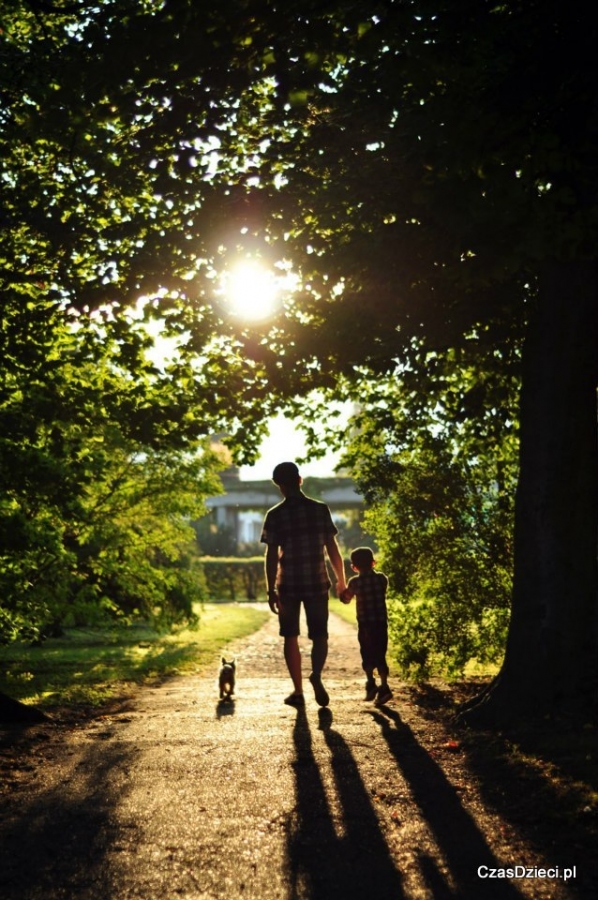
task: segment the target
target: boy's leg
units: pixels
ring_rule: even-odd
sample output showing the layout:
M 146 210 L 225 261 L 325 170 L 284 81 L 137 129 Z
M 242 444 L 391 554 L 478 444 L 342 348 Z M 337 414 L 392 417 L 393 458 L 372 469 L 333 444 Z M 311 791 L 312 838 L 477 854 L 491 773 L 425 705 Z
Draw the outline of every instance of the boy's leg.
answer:
M 362 668 L 368 678 L 372 678 L 374 670 L 376 667 L 376 661 L 375 646 L 372 640 L 372 634 L 370 629 L 363 626 L 358 626 L 358 640 L 362 662 Z
M 393 695 L 388 684 L 389 667 L 386 661 L 386 655 L 388 644 L 388 637 L 387 628 L 385 625 L 377 628 L 376 641 L 376 667 L 380 676 L 381 684 L 376 702 L 377 704 L 381 705 L 391 699 Z
M 382 625 L 377 628 L 376 641 L 376 665 L 382 684 L 387 684 L 389 669 L 386 659 L 386 655 L 388 647 L 388 631 L 386 625 Z
M 374 674 L 374 666 L 370 664 L 362 658 L 362 668 L 366 676 L 366 691 L 369 686 L 376 684 Z
M 361 626 L 358 629 L 358 638 L 362 661 L 362 666 L 363 670 L 366 675 L 365 696 L 364 700 L 369 701 L 375 699 L 378 688 L 374 676 L 374 669 L 375 667 L 371 644 L 371 635 L 368 628 Z
M 373 674 L 373 669 L 366 671 L 367 680 L 365 686 L 365 695 L 364 699 L 369 702 L 375 699 L 377 695 L 379 689 Z

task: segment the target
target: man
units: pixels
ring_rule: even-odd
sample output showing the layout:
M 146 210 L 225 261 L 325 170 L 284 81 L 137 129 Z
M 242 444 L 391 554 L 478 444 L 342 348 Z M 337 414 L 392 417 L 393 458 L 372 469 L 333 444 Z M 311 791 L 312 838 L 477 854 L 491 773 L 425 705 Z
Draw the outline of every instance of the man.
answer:
M 294 462 L 283 462 L 276 466 L 273 473 L 273 480 L 285 499 L 267 512 L 264 522 L 261 541 L 267 545 L 265 557 L 265 570 L 270 610 L 279 616 L 280 634 L 284 639 L 284 656 L 294 687 L 293 693 L 285 699 L 285 703 L 296 707 L 304 705 L 301 658 L 298 640 L 301 602 L 304 606 L 308 627 L 308 636 L 312 642 L 310 681 L 313 687 L 317 703 L 323 707 L 328 705 L 329 697 L 321 678 L 328 651 L 328 593 L 330 586 L 324 553 L 325 549 L 338 580 L 337 590 L 340 594 L 345 588 L 344 564 L 336 539 L 338 531 L 333 522 L 327 505 L 306 496 L 301 489 L 302 479 Z

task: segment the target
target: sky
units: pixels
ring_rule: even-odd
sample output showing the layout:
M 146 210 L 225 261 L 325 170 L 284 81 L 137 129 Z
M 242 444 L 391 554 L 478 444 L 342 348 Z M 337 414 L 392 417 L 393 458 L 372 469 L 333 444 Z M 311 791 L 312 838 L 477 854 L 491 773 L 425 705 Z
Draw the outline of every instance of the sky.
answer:
M 260 456 L 256 464 L 252 466 L 241 466 L 240 471 L 240 476 L 243 481 L 270 479 L 275 465 L 283 461 L 295 461 L 305 453 L 305 442 L 301 434 L 290 419 L 286 419 L 282 416 L 278 416 L 270 422 L 270 432 L 268 437 L 263 440 L 260 450 Z M 303 477 L 312 476 L 324 477 L 334 474 L 334 469 L 338 462 L 339 454 L 330 453 L 321 459 L 300 465 L 300 471 Z

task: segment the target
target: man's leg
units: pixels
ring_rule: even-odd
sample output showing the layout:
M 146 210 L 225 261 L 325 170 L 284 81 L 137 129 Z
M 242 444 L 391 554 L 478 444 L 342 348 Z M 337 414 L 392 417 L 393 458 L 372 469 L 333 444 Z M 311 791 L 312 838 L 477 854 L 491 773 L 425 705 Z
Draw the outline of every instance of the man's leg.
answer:
M 313 677 L 320 679 L 328 654 L 328 593 L 319 597 L 312 598 L 304 602 L 309 638 L 312 642 L 311 659 Z
M 327 655 L 328 645 L 328 641 L 326 637 L 318 637 L 313 639 L 312 648 L 312 672 L 309 679 L 314 689 L 315 699 L 320 706 L 324 707 L 329 704 L 329 696 L 321 681 L 321 674 Z
M 279 631 L 284 640 L 284 657 L 295 691 L 284 701 L 290 705 L 298 705 L 303 703 L 302 675 L 301 656 L 298 640 L 300 629 L 299 625 L 300 603 L 298 599 L 292 596 L 281 594 L 279 598 Z
M 322 671 L 327 658 L 328 650 L 328 639 L 327 635 L 319 635 L 312 638 L 312 649 L 311 653 L 312 671 L 309 680 L 313 687 L 316 701 L 320 706 L 324 707 L 329 704 L 329 696 L 322 682 L 321 677 Z
M 309 679 L 314 689 L 315 698 L 318 704 L 323 707 L 329 704 L 329 696 L 321 681 L 321 676 L 328 653 L 328 593 L 304 603 L 308 628 L 308 635 L 312 643 L 311 659 L 312 665 L 312 672 Z
M 316 678 L 320 678 L 327 658 L 328 650 L 328 640 L 327 636 L 321 636 L 313 639 L 312 644 L 311 658 L 312 666 L 312 672 Z
M 295 694 L 303 694 L 302 683 L 302 674 L 301 655 L 298 642 L 298 637 L 284 637 L 284 656 L 290 676 L 293 682 Z

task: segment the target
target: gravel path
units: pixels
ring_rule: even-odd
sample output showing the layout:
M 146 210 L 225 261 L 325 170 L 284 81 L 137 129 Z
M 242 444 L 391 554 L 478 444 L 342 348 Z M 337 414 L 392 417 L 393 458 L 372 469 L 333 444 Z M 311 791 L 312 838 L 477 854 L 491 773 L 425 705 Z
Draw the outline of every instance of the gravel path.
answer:
M 557 864 L 533 852 L 498 813 L 485 807 L 458 743 L 438 718 L 411 704 L 411 691 L 395 684 L 395 698 L 381 710 L 362 701 L 363 682 L 354 628 L 334 617 L 331 626 L 331 650 L 324 680 L 332 698 L 329 708 L 319 710 L 308 689 L 306 709 L 297 712 L 281 703 L 289 688 L 274 616 L 259 633 L 226 649 L 239 661 L 235 702 L 219 705 L 215 671 L 201 677 L 182 677 L 144 688 L 113 713 L 71 728 L 38 728 L 30 735 L 27 759 L 2 795 L 3 812 L 0 824 L 0 899 L 5 900 L 172 900 L 237 900 L 241 898 L 297 900 L 445 900 L 449 898 L 561 900 L 583 896 L 579 883 L 538 878 L 512 881 L 478 878 L 478 867 Z M 309 645 L 303 642 L 307 675 Z

